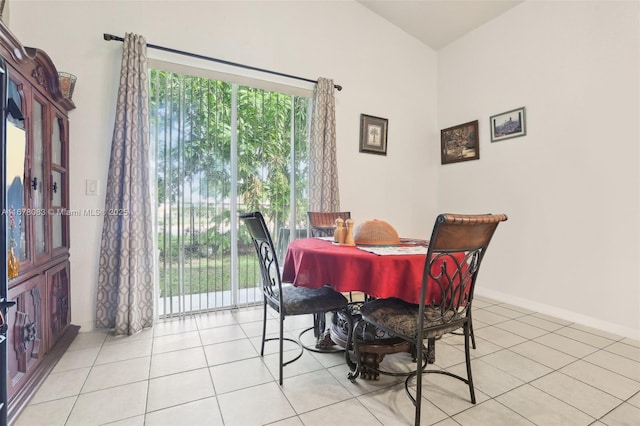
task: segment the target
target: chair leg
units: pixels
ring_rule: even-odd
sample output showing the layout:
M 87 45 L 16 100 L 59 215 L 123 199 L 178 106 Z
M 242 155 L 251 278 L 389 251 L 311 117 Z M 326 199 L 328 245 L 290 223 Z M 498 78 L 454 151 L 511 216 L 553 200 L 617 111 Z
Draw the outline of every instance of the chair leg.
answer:
M 474 405 L 476 402 L 475 393 L 474 388 L 471 369 L 471 363 L 469 343 L 470 332 L 469 328 L 469 323 L 465 323 L 463 327 L 465 339 L 465 359 L 467 371 L 467 377 L 469 388 L 471 401 Z
M 279 371 L 278 376 L 279 384 L 283 385 L 283 368 L 290 363 L 294 362 L 302 356 L 304 351 L 304 347 L 299 340 L 287 337 L 284 337 L 284 322 L 285 316 L 283 312 L 278 312 L 279 318 L 279 332 L 278 337 L 266 338 L 267 303 L 265 298 L 265 302 L 263 308 L 264 311 L 263 316 L 263 322 L 262 339 L 260 355 L 264 356 L 265 341 L 278 341 L 279 363 L 278 369 Z M 285 363 L 284 360 L 284 340 L 297 344 L 299 347 L 300 351 L 297 356 L 293 357 Z
M 284 368 L 283 351 L 284 333 L 283 331 L 284 327 L 283 322 L 284 324 L 284 316 L 282 312 L 280 312 L 279 319 L 279 383 L 282 387 L 283 381 L 283 366 Z
M 314 324 L 314 336 L 317 340 L 321 338 L 326 328 L 326 313 L 322 312 L 323 313 L 319 313 L 313 314 Z
M 469 330 L 472 343 L 472 347 L 475 351 L 476 347 L 475 334 L 474 334 L 472 318 L 471 311 L 469 311 L 469 323 L 468 321 L 469 326 Z
M 349 319 L 349 329 L 345 352 L 346 361 L 351 371 L 349 372 L 347 377 L 351 382 L 355 382 L 355 381 L 359 376 L 362 368 L 362 364 L 359 351 L 358 338 L 357 328 L 364 322 L 360 320 L 351 325 L 353 319 Z M 355 365 L 351 360 L 349 349 L 351 345 L 353 348 L 353 355 L 356 361 Z
M 427 341 L 428 341 L 427 346 L 427 361 L 430 365 L 431 364 L 435 363 L 435 338 L 428 338 Z
M 264 350 L 266 338 L 266 329 L 267 311 L 268 307 L 267 306 L 266 300 L 265 299 L 263 306 L 263 318 L 262 337 L 261 350 L 260 355 L 263 356 L 264 354 Z
M 420 424 L 421 413 L 422 391 L 423 362 L 423 357 L 424 353 L 422 345 L 416 345 L 416 395 L 414 403 L 415 407 L 415 414 L 414 425 L 419 426 Z

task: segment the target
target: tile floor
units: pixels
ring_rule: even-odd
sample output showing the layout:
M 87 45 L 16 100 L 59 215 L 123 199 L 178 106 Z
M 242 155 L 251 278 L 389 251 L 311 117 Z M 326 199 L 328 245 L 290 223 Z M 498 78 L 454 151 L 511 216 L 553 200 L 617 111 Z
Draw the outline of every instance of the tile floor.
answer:
M 405 394 L 402 380 L 385 376 L 378 382 L 349 382 L 342 354 L 321 354 L 306 352 L 301 359 L 286 367 L 284 385 L 277 384 L 277 343 L 272 343 L 264 358 L 259 357 L 262 309 L 253 307 L 158 322 L 152 329 L 134 336 L 116 338 L 103 332 L 80 333 L 17 421 L 15 425 L 263 425 L 404 425 L 413 423 L 413 407 Z M 472 366 L 477 398 L 475 406 L 469 402 L 468 388 L 461 382 L 443 375 L 425 375 L 422 425 L 640 425 L 640 342 L 602 332 L 516 307 L 478 297 L 474 303 L 474 322 L 478 346 L 472 353 Z M 437 343 L 436 365 L 464 374 L 463 337 L 448 335 Z M 312 320 L 306 317 L 291 317 L 284 321 L 288 331 L 293 337 Z M 404 354 L 386 357 L 385 364 L 402 364 Z M 278 323 L 273 318 L 269 320 L 269 329 L 275 331 Z

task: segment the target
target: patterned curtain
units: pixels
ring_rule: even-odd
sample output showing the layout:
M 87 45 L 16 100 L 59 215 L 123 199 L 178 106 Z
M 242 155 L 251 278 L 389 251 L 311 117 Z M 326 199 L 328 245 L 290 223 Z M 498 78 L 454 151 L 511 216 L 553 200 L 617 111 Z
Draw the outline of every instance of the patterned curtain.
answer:
M 125 34 L 120 80 L 107 186 L 99 268 L 96 315 L 96 327 L 114 329 L 115 335 L 130 335 L 152 325 L 154 302 L 153 230 L 149 164 L 149 94 L 147 70 L 146 41 L 141 35 Z
M 310 211 L 324 211 L 328 212 L 340 210 L 338 180 L 336 146 L 334 80 L 319 78 L 315 90 L 309 149 L 309 201 L 308 205 Z

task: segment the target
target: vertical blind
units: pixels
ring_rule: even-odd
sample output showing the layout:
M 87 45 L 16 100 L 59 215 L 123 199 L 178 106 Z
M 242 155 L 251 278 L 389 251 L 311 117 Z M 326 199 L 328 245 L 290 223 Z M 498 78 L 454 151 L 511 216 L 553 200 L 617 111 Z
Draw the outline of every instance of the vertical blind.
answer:
M 248 236 L 237 223 L 237 212 L 259 210 L 268 218 L 273 238 L 283 252 L 290 238 L 303 235 L 306 225 L 308 121 L 310 98 L 274 92 L 207 78 L 154 69 L 151 73 L 151 115 L 152 143 L 155 143 L 157 184 L 157 225 L 159 261 L 159 316 L 166 316 L 224 308 L 261 301 L 260 279 L 254 253 Z

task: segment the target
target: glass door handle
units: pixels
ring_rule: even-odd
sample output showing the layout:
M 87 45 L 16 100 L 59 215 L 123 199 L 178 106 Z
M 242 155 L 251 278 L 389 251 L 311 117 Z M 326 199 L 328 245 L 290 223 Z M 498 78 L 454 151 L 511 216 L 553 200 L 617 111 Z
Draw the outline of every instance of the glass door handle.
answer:
M 12 306 L 13 306 L 17 303 L 14 301 L 10 301 L 6 299 L 2 298 L 0 298 L 0 309 L 5 310 Z

